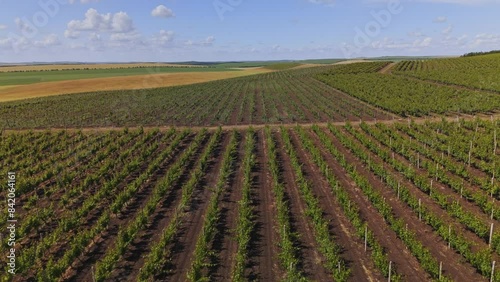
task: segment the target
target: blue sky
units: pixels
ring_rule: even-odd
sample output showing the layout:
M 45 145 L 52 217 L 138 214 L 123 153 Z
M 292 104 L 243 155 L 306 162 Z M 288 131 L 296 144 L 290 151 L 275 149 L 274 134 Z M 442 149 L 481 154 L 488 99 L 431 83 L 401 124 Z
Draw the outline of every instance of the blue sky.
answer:
M 79 61 L 98 62 L 121 61 L 211 61 L 346 58 L 399 55 L 459 55 L 467 52 L 500 49 L 500 0 L 316 0 L 77 0 L 0 0 L 0 62 L 59 61 Z

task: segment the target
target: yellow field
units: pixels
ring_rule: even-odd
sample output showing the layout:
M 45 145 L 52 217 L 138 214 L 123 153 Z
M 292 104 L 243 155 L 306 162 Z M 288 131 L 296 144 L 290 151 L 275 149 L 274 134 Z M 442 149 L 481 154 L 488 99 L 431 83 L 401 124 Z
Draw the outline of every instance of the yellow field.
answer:
M 113 77 L 50 82 L 45 82 L 26 85 L 0 87 L 0 102 L 19 100 L 30 98 L 67 94 L 109 90 L 123 90 L 155 88 L 168 86 L 183 85 L 237 77 L 268 72 L 272 71 L 262 68 L 251 68 L 253 69 L 239 71 L 207 72 L 171 73 L 148 75 Z
M 82 70 L 87 68 L 90 69 L 113 69 L 122 68 L 145 67 L 194 67 L 196 68 L 204 66 L 182 65 L 159 63 L 133 63 L 129 64 L 74 64 L 52 65 L 27 65 L 5 66 L 0 66 L 0 72 L 28 71 L 37 71 L 60 70 Z

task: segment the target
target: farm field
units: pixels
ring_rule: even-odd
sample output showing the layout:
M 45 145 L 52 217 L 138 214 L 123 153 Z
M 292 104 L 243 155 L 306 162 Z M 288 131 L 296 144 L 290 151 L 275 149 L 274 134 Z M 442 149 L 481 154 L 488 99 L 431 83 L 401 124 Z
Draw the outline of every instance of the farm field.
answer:
M 180 73 L 203 72 L 219 72 L 230 71 L 230 69 L 201 67 L 184 67 L 162 66 L 111 68 L 107 69 L 103 68 L 92 69 L 92 67 L 88 66 L 89 69 L 72 69 L 41 71 L 0 72 L 0 86 L 17 85 L 23 85 L 44 82 L 63 81 L 109 77 L 133 76 L 142 75 L 147 75 L 167 73 Z
M 109 75 L 109 77 L 96 75 L 90 75 L 96 78 L 69 79 L 70 77 L 61 77 L 62 81 L 41 82 L 22 85 L 14 85 L 0 86 L 0 102 L 12 101 L 74 93 L 105 91 L 122 90 L 133 90 L 154 88 L 192 84 L 250 75 L 270 72 L 271 70 L 260 68 L 256 69 L 236 70 L 223 70 L 205 71 L 209 68 L 183 68 L 177 67 L 172 69 L 172 72 L 156 72 L 155 69 L 143 70 L 141 75 L 119 75 L 117 76 Z M 183 72 L 178 70 L 188 70 Z
M 0 103 L 0 175 L 16 171 L 16 239 L 16 276 L 1 273 L 3 281 L 362 281 L 500 281 L 500 271 L 494 267 L 500 259 L 500 182 L 500 155 L 497 142 L 500 101 L 496 93 L 436 83 L 393 73 L 398 64 L 387 62 L 352 62 L 348 64 L 304 67 L 292 63 L 270 64 L 266 73 L 188 85 L 148 89 L 103 91 L 45 97 Z M 2 208 L 0 226 L 7 229 L 8 210 Z M 8 252 L 7 238 L 2 236 L 1 252 Z M 234 73 L 257 72 L 265 69 L 248 69 Z M 208 72 L 203 74 L 226 74 L 232 72 Z M 2 256 L 0 262 L 6 265 L 7 256 Z M 1 190 L 0 196 L 6 198 L 7 190 Z M 108 82 L 118 78 L 101 78 Z M 184 78 L 196 73 L 183 73 Z
M 42 128 L 136 126 L 206 126 L 273 123 L 295 123 L 358 120 L 393 119 L 393 115 L 369 105 L 314 79 L 311 74 L 323 71 L 332 66 L 282 71 L 191 85 L 152 89 L 143 89 L 132 91 L 106 91 L 78 94 L 62 95 L 0 104 L 0 126 L 7 128 Z
M 460 120 L 452 122 L 409 123 L 307 126 L 251 128 L 235 130 L 208 129 L 114 130 L 86 132 L 57 130 L 3 134 L 0 139 L 1 173 L 6 176 L 8 169 L 18 171 L 16 187 L 19 200 L 17 238 L 17 273 L 13 281 L 51 281 L 60 279 L 71 281 L 116 281 L 125 279 L 143 281 L 196 281 L 203 279 L 222 281 L 260 280 L 265 281 L 298 280 L 337 281 L 384 280 L 391 276 L 391 281 L 490 281 L 493 261 L 500 259 L 500 210 L 497 205 L 500 195 L 497 142 L 498 120 Z M 494 272 L 492 281 L 500 281 L 500 272 Z M 2 210 L 2 225 L 6 224 L 6 210 Z
M 434 114 L 470 114 L 495 111 L 500 108 L 500 100 L 497 93 L 484 92 L 471 89 L 458 89 L 445 85 L 440 85 L 430 82 L 397 75 L 380 73 L 389 63 L 385 62 L 374 62 L 353 64 L 332 68 L 326 72 L 314 75 L 317 79 L 337 89 L 350 94 L 359 99 L 401 116 L 424 116 Z M 494 71 L 499 72 L 499 64 Z M 498 76 L 494 80 L 498 83 Z
M 0 72 L 30 72 L 51 71 L 74 70 L 91 70 L 114 69 L 137 68 L 143 68 L 166 67 L 177 67 L 181 68 L 190 67 L 202 67 L 204 66 L 187 65 L 179 64 L 157 63 L 110 63 L 106 64 L 100 63 L 85 63 L 83 64 L 40 64 L 8 65 L 4 65 L 0 66 Z
M 393 70 L 394 74 L 406 76 L 453 85 L 461 86 L 472 89 L 487 90 L 496 92 L 500 92 L 499 74 L 500 58 L 500 54 L 488 54 L 488 55 L 443 59 L 438 59 L 423 61 L 403 61 L 397 64 Z
M 278 71 L 262 68 L 230 72 L 219 72 L 172 74 L 162 74 L 147 76 L 136 76 L 46 83 L 42 89 L 37 84 L 2 89 L 1 99 L 14 101 L 0 103 L 0 126 L 5 129 L 34 128 L 61 128 L 163 126 L 202 126 L 336 122 L 390 120 L 401 117 L 454 116 L 485 114 L 495 114 L 500 108 L 500 100 L 497 93 L 441 84 L 395 74 L 390 70 L 399 66 L 386 62 L 353 62 L 345 64 L 295 68 L 295 64 L 270 65 L 282 70 Z M 41 92 L 56 96 L 17 100 L 24 97 L 38 97 Z M 223 80 L 203 82 L 212 79 L 221 79 L 225 76 L 242 76 Z M 70 93 L 74 90 L 90 92 L 76 94 L 56 95 L 63 93 Z M 160 86 L 185 83 L 189 85 L 165 87 Z M 109 91 L 91 91 L 105 88 Z M 111 90 L 116 89 L 132 88 L 132 90 Z

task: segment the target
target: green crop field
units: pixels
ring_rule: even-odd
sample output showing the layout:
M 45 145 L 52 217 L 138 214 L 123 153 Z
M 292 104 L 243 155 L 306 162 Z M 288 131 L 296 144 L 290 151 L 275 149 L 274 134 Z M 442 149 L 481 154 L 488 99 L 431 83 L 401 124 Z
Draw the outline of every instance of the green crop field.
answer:
M 500 97 L 496 94 L 465 89 L 457 89 L 443 85 L 437 85 L 427 81 L 417 80 L 395 75 L 377 73 L 388 63 L 380 62 L 373 63 L 361 63 L 349 65 L 338 66 L 324 73 L 316 74 L 317 78 L 333 87 L 341 90 L 369 103 L 380 107 L 388 111 L 404 116 L 422 116 L 432 114 L 461 114 L 466 113 L 471 114 L 483 112 L 491 112 L 500 109 Z M 500 69 L 497 65 L 497 74 Z M 497 76 L 496 81 L 500 81 Z
M 90 65 L 88 70 L 84 69 L 76 70 L 62 70 L 40 71 L 16 72 L 0 72 L 0 86 L 15 85 L 22 85 L 43 82 L 71 80 L 98 78 L 124 76 L 143 75 L 147 75 L 167 73 L 207 72 L 233 71 L 235 70 L 224 68 L 214 68 L 176 67 L 149 67 L 127 68 L 120 69 L 116 68 L 110 69 L 91 69 Z
M 465 57 L 444 59 L 439 59 L 420 61 L 405 61 L 398 63 L 394 69 L 393 73 L 401 75 L 407 76 L 454 85 L 462 86 L 475 89 L 496 91 L 500 93 L 500 54 L 488 54 L 469 57 Z

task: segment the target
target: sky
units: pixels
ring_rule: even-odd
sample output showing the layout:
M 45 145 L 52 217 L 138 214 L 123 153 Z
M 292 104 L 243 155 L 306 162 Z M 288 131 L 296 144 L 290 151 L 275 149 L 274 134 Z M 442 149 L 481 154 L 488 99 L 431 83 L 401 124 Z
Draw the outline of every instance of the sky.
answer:
M 57 0 L 0 0 L 0 62 L 49 62 L 64 61 L 87 62 L 134 62 L 226 61 L 271 60 L 292 60 L 334 58 L 350 58 L 384 56 L 437 56 L 460 55 L 468 52 L 500 49 L 500 0 L 277 0 Z

